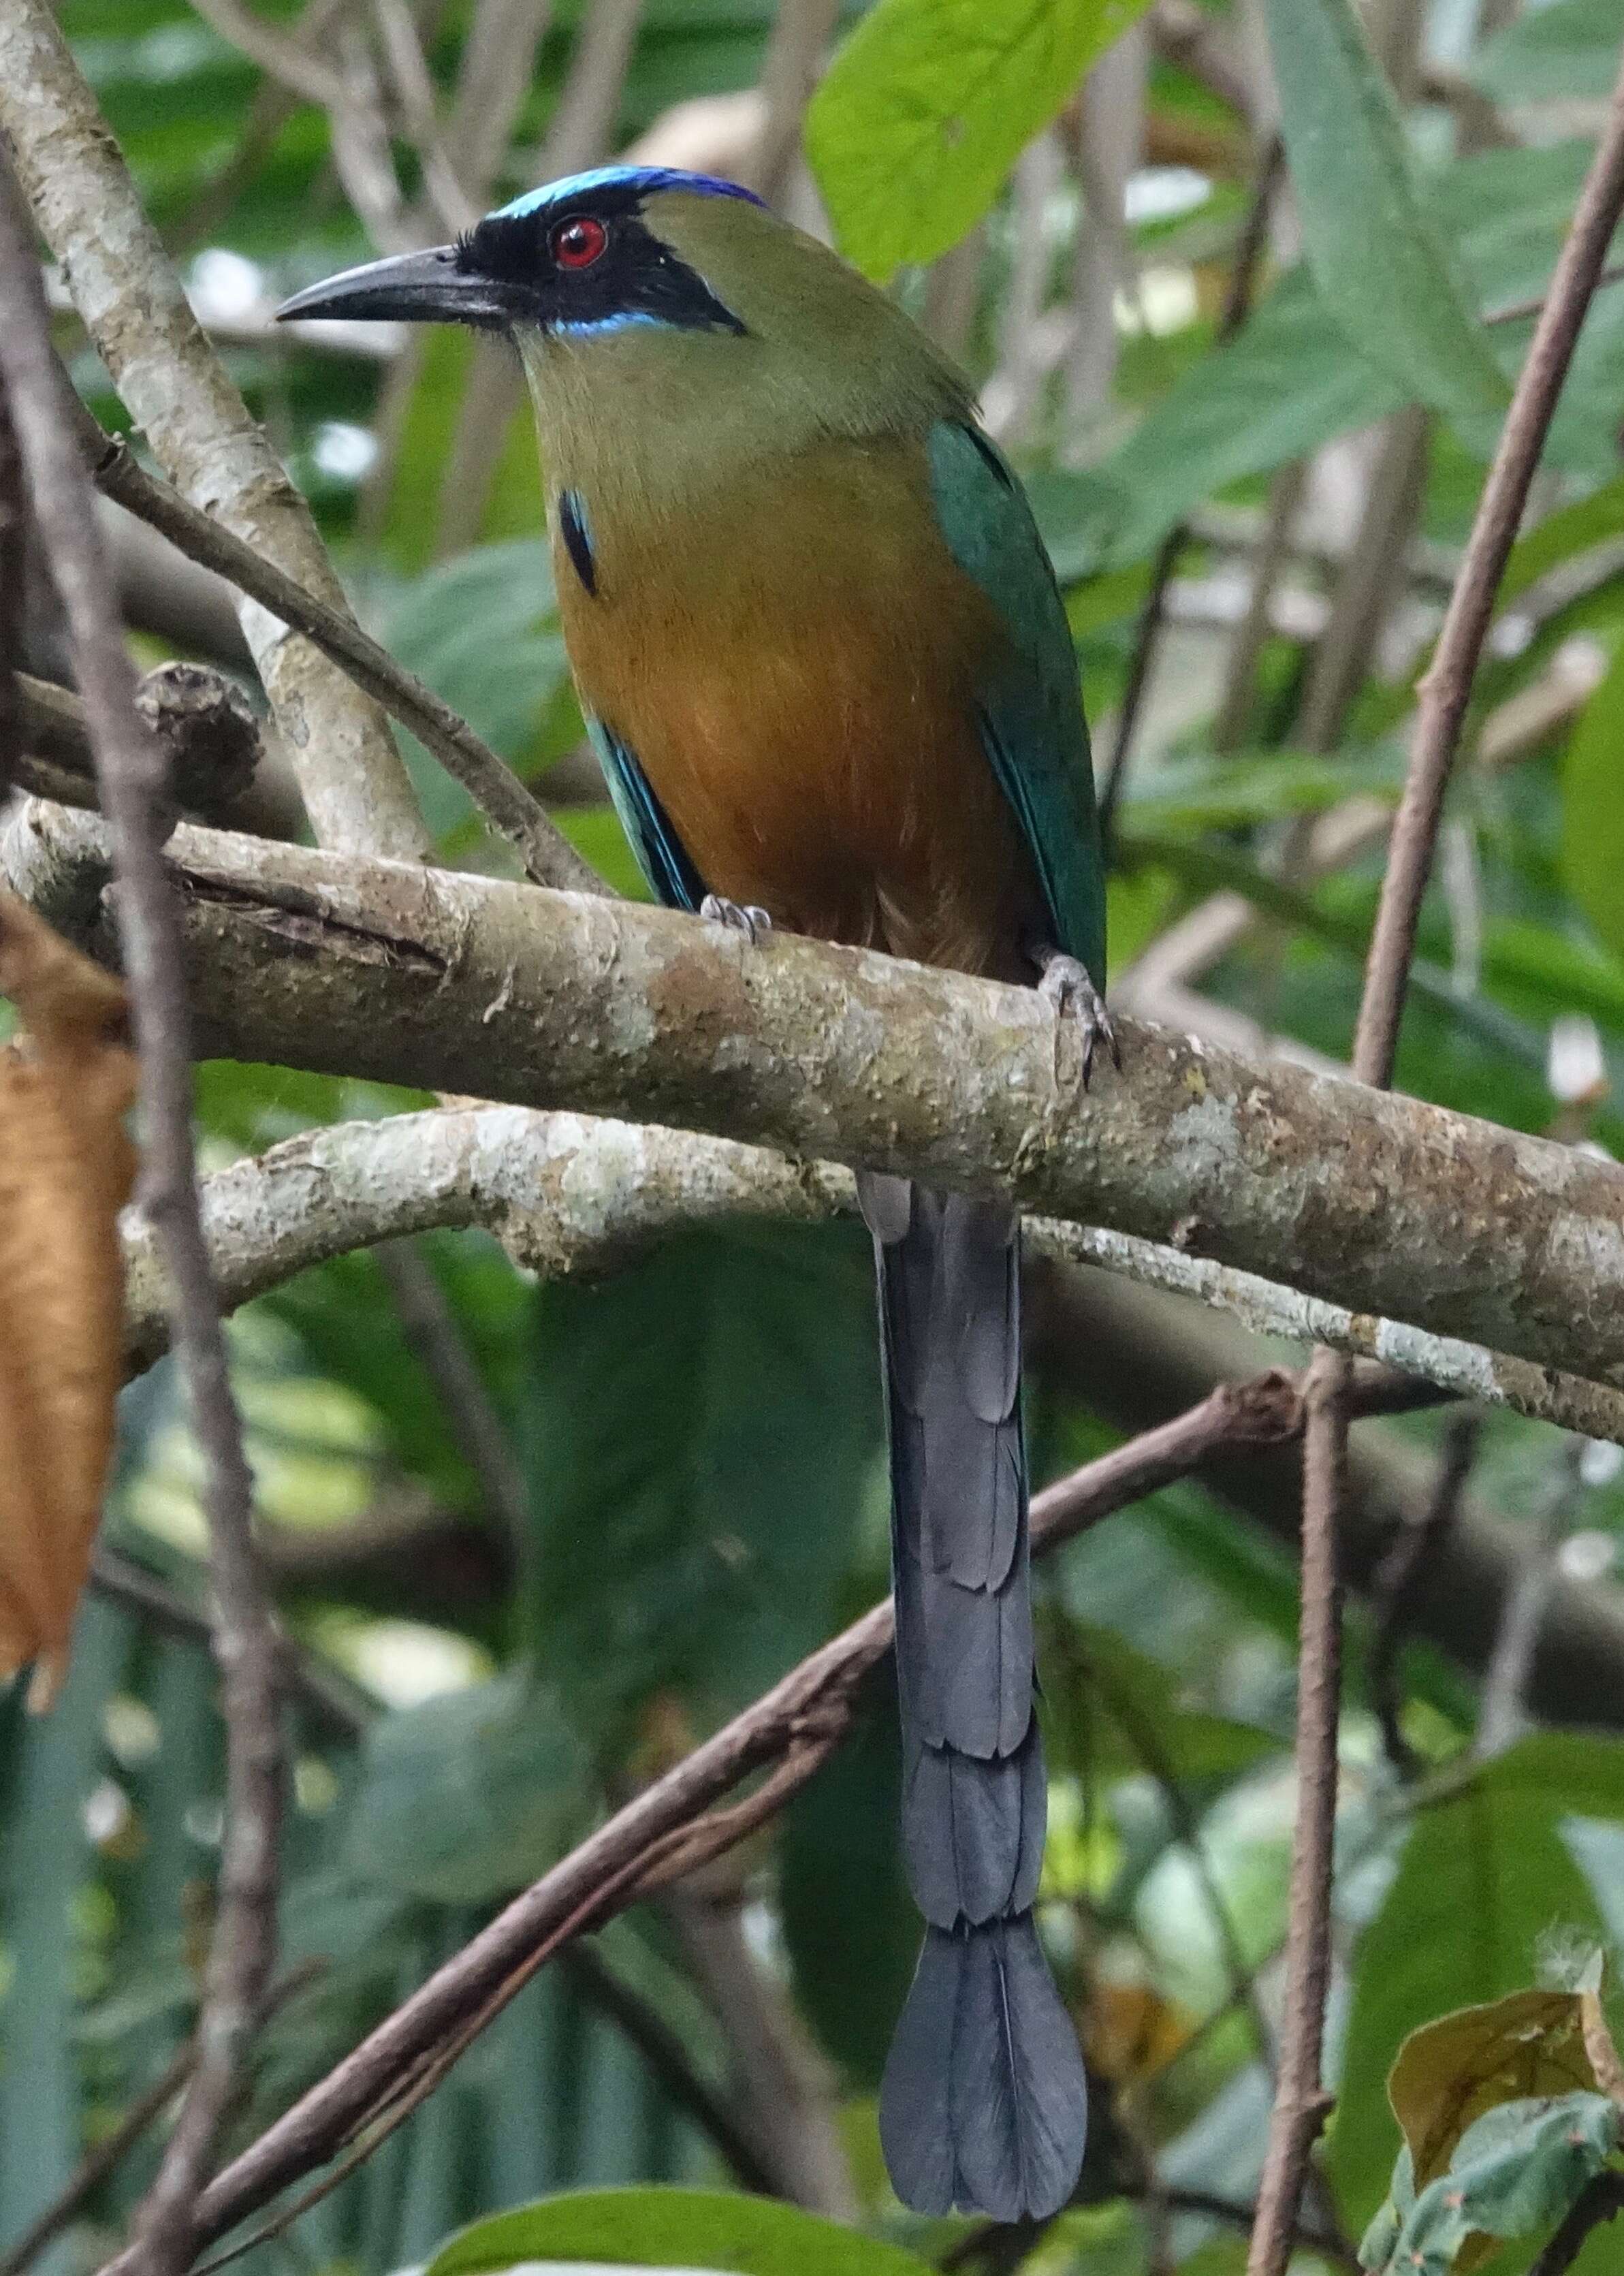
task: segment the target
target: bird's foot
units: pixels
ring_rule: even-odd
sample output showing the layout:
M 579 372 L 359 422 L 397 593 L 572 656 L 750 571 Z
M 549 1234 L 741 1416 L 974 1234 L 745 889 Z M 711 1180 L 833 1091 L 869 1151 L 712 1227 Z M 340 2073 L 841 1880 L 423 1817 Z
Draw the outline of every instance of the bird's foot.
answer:
M 1069 1017 L 1078 1020 L 1081 1049 L 1081 1084 L 1085 1092 L 1089 1087 L 1097 1051 L 1103 1043 L 1119 1073 L 1122 1066 L 1120 1049 L 1109 1013 L 1085 966 L 1078 959 L 1051 949 L 1040 953 L 1039 994 L 1053 1007 L 1056 1021 L 1056 1077 L 1058 1084 L 1061 1023 Z
M 772 921 L 767 910 L 755 905 L 740 905 L 714 893 L 707 893 L 702 901 L 699 913 L 702 917 L 741 933 L 751 946 L 758 945 L 762 937 L 772 930 Z

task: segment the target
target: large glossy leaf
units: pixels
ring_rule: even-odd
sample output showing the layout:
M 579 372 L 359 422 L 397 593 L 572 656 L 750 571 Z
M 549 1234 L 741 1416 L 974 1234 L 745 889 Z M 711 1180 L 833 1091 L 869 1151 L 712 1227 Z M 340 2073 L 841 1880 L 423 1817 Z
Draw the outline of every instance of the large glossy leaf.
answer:
M 790 2206 L 758 2197 L 694 2190 L 646 2188 L 592 2192 L 549 2199 L 482 2221 L 447 2243 L 430 2264 L 425 2276 L 482 2276 L 521 2265 L 558 2268 L 582 2264 L 736 2272 L 734 2276 L 922 2276 L 929 2265 L 912 2254 Z
M 1526 10 L 1481 47 L 1468 66 L 1468 74 L 1477 87 L 1497 101 L 1508 104 L 1577 97 L 1605 97 L 1612 88 L 1620 70 L 1620 24 L 1615 0 L 1552 0 L 1552 4 Z
M 534 1600 L 536 1653 L 584 1731 L 611 1744 L 635 1711 L 661 1696 L 701 1726 L 744 1703 L 830 1631 L 860 1517 L 877 1489 L 881 1438 L 868 1253 L 850 1227 L 685 1233 L 603 1284 L 545 1286 L 535 1298 L 531 1472 L 539 1535 Z
M 383 614 L 382 633 L 390 649 L 472 724 L 497 753 L 524 772 L 546 714 L 565 678 L 566 662 L 554 606 L 547 548 L 539 537 L 484 546 L 423 572 L 412 585 L 394 596 Z M 431 829 L 441 837 L 467 818 L 471 805 L 462 787 L 412 743 L 413 777 Z
M 349 1855 L 355 1873 L 409 1893 L 450 1902 L 478 1902 L 508 1893 L 535 1878 L 558 1856 L 588 1817 L 592 1794 L 585 1756 L 553 1693 L 516 1669 L 490 1682 L 378 1720 L 368 1736 L 349 1836 Z
M 902 263 L 930 261 L 959 240 L 986 212 L 1022 148 L 1074 94 L 1085 71 L 1140 15 L 1146 0 L 880 0 L 844 44 L 807 113 L 806 148 L 843 252 L 869 274 L 883 281 Z
M 1241 333 L 1186 368 L 1116 451 L 1089 473 L 1038 473 L 1028 485 L 1063 582 L 1142 559 L 1169 527 L 1217 491 L 1290 462 L 1342 433 L 1386 415 L 1413 392 L 1406 379 L 1351 343 L 1309 269 L 1290 269 L 1264 297 Z M 1589 156 L 1586 145 L 1569 141 L 1544 148 L 1482 153 L 1443 169 L 1426 182 L 1426 202 L 1485 309 L 1520 302 L 1543 290 L 1562 239 Z M 1613 300 L 1602 295 L 1586 325 L 1547 456 L 1599 483 L 1614 467 L 1597 464 L 1615 449 L 1616 406 L 1605 402 L 1606 371 L 1617 368 L 1609 333 Z M 1492 338 L 1507 370 L 1516 368 L 1527 328 L 1498 327 Z M 1494 422 L 1468 421 L 1468 442 L 1486 447 Z
M 1265 0 L 1271 57 L 1281 103 L 1281 123 L 1309 260 L 1327 308 L 1357 350 L 1417 400 L 1457 417 L 1473 418 L 1504 407 L 1506 384 L 1468 306 L 1464 284 L 1412 176 L 1403 127 L 1388 83 L 1367 49 L 1351 0 Z

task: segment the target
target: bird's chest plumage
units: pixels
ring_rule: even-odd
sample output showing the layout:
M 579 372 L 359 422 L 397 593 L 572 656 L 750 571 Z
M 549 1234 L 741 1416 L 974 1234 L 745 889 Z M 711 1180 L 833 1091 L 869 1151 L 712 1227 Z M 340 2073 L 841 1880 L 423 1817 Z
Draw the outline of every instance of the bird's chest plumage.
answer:
M 643 512 L 566 481 L 553 504 L 555 563 L 565 639 L 583 704 L 632 752 L 706 886 L 734 900 L 762 904 L 785 927 L 973 969 L 1018 972 L 1021 934 L 1037 919 L 1038 889 L 1018 831 L 980 744 L 974 688 L 1005 636 L 994 609 L 948 553 L 932 512 L 922 449 L 915 443 L 840 441 L 748 467 L 710 493 Z

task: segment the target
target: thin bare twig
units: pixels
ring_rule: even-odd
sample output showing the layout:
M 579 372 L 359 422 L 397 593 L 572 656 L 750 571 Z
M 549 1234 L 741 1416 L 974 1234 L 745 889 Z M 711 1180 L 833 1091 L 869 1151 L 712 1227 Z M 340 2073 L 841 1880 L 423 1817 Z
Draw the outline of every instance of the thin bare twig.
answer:
M 98 488 L 172 542 L 188 558 L 218 572 L 280 621 L 301 633 L 358 686 L 408 728 L 459 781 L 493 824 L 515 846 L 532 881 L 576 891 L 604 893 L 605 884 L 568 845 L 539 803 L 460 717 L 346 616 L 315 596 L 219 523 L 195 510 L 176 490 L 142 468 L 122 442 L 106 435 L 82 406 L 79 407 L 80 443 Z
M 1347 716 L 1404 581 L 1394 574 L 1395 563 L 1401 563 L 1423 502 L 1430 432 L 1430 416 L 1422 406 L 1406 406 L 1385 421 L 1377 444 L 1356 533 L 1340 567 L 1326 625 L 1312 652 L 1293 740 L 1305 751 L 1329 754 L 1339 744 Z M 1300 822 L 1294 833 L 1300 846 L 1306 845 L 1307 828 Z
M 1582 1458 L 1586 1441 L 1570 1435 L 1561 1441 L 1537 1499 L 1521 1571 L 1506 1599 L 1483 1684 L 1472 1751 L 1479 1759 L 1489 1760 L 1509 1747 L 1528 1726 L 1524 1703 L 1541 1627 L 1556 1576 L 1557 1559 L 1583 1491 Z
M 1399 1666 L 1412 1591 L 1431 1556 L 1442 1544 L 1456 1520 L 1482 1433 L 1482 1416 L 1469 1412 L 1453 1416 L 1446 1430 L 1444 1455 L 1431 1496 L 1418 1515 L 1403 1521 L 1371 1578 L 1370 1611 L 1376 1633 L 1369 1660 L 1369 1687 L 1388 1761 L 1401 1778 L 1413 1778 L 1418 1764 L 1401 1729 Z
M 151 2084 L 132 2103 L 114 2128 L 85 2155 L 60 2193 L 0 2258 L 0 2276 L 20 2276 L 54 2239 L 68 2227 L 137 2143 L 159 2119 L 184 2085 L 195 2063 L 198 2042 L 195 2034 L 188 2037 Z M 321 1973 L 324 1963 L 315 1960 L 292 1969 L 268 1992 L 258 2019 L 261 2025 Z
M 742 2187 L 757 2194 L 778 2195 L 777 2179 L 747 2127 L 722 2093 L 696 2069 L 686 2045 L 660 2014 L 617 1974 L 593 1943 L 584 1940 L 571 1946 L 562 1956 L 563 1965 L 578 1979 L 588 2000 L 613 2022 L 641 2055 L 674 2102 L 692 2118 L 725 2158 Z
M 457 1446 L 474 1476 L 486 1514 L 515 1553 L 521 1550 L 528 1531 L 528 1502 L 523 1477 L 503 1422 L 490 1397 L 442 1286 L 415 1239 L 402 1238 L 380 1244 L 374 1251 L 407 1342 L 430 1379 Z
M 194 5 L 220 38 L 254 63 L 266 76 L 300 100 L 330 110 L 342 107 L 345 95 L 339 75 L 297 31 L 291 36 L 284 27 L 262 16 L 243 0 L 194 0 Z
M 541 150 L 533 159 L 535 178 L 545 180 L 578 172 L 603 160 L 611 148 L 644 0 L 590 0 L 578 30 L 569 69 Z M 524 397 L 518 361 L 507 342 L 486 338 L 476 344 L 436 498 L 435 542 L 436 558 L 452 555 L 477 539 L 501 458 L 501 442 Z
M 1390 1085 L 1423 896 L 1431 864 L 1448 775 L 1501 577 L 1581 325 L 1624 203 L 1624 70 L 1501 433 L 1430 671 L 1421 685 L 1416 732 L 1373 933 L 1353 1053 L 1355 1076 L 1377 1088 Z M 1248 2265 L 1248 2276 L 1283 2276 L 1309 2156 L 1326 2106 L 1320 2087 L 1320 2059 L 1328 1975 L 1336 1779 L 1337 1681 L 1339 1640 L 1335 1536 L 1347 1443 L 1347 1360 L 1322 1348 L 1309 1367 L 1304 1453 L 1303 1604 L 1298 1730 L 1299 1812 L 1294 1855 L 1280 2075 Z
M 1149 679 L 1165 618 L 1167 592 L 1176 564 L 1190 535 L 1188 522 L 1180 521 L 1166 534 L 1157 552 L 1135 628 L 1135 642 L 1112 753 L 1102 788 L 1099 808 L 1101 834 L 1109 857 L 1116 815 Z M 1239 332 L 1250 312 L 1267 237 L 1269 216 L 1281 168 L 1283 147 L 1279 135 L 1273 135 L 1258 164 L 1248 209 L 1233 254 L 1216 338 L 1220 345 Z
M 550 16 L 550 0 L 478 0 L 464 43 L 447 141 L 470 199 L 484 202 L 502 171 L 513 126 L 532 80 L 535 56 Z
M 174 1338 L 204 1468 L 203 1501 L 209 1519 L 215 1635 L 227 1733 L 227 1804 L 216 1923 L 207 1968 L 197 2067 L 140 2224 L 132 2265 L 163 2276 L 183 2265 L 193 2211 L 275 1961 L 279 1833 L 284 1784 L 277 1639 L 252 1547 L 252 1489 L 201 1220 L 193 1147 L 186 997 L 179 924 L 162 855 L 169 794 L 163 747 L 137 711 L 134 670 L 124 649 L 115 594 L 97 531 L 94 498 L 64 406 L 43 290 L 28 238 L 10 197 L 0 201 L 0 294 L 8 315 L 0 331 L 0 360 L 41 535 L 73 641 L 76 666 L 115 849 L 118 922 L 140 1053 L 145 1206 L 159 1227 L 174 1288 Z
M 782 210 L 800 158 L 803 117 L 839 17 L 839 0 L 779 0 L 762 67 L 761 89 L 765 103 L 760 139 L 740 178 L 768 202 Z
M 810 2037 L 780 1976 L 751 1947 L 743 1916 L 747 1893 L 743 1860 L 737 1860 L 671 1892 L 665 1902 L 697 1988 L 724 2035 L 732 2061 L 735 2105 L 774 2178 L 773 2193 L 831 2219 L 854 2224 L 860 2213 L 831 2065 Z
M 93 1553 L 90 1581 L 97 1593 L 133 1611 L 151 1627 L 207 1649 L 211 1641 L 210 1621 L 165 1581 L 137 1559 L 100 1542 Z M 284 1638 L 284 1674 L 290 1697 L 304 1706 L 332 1737 L 354 1741 L 362 1734 L 376 1704 L 348 1679 Z
M 1143 23 L 1131 21 L 1085 76 L 1074 106 L 1074 152 L 1084 202 L 1073 254 L 1069 299 L 1073 320 L 1066 357 L 1062 454 L 1073 459 L 1085 459 L 1108 413 L 1119 350 L 1115 311 L 1118 294 L 1131 294 L 1135 282 L 1135 255 L 1125 217 L 1125 190 L 1142 151 L 1150 49 Z
M 1088 1676 L 1112 1718 L 1119 1724 L 1130 1745 L 1161 1792 L 1178 1842 L 1184 1850 L 1200 1884 L 1208 1915 L 1218 1939 L 1231 1986 L 1226 2007 L 1242 2011 L 1249 2021 L 1260 2060 L 1271 2077 L 1276 2067 L 1273 2037 L 1258 1998 L 1254 1971 L 1248 1967 L 1235 1919 L 1212 1864 L 1198 1818 L 1149 1715 L 1142 1713 L 1129 1693 L 1113 1682 L 1104 1668 L 1085 1661 Z
M 453 233 L 471 227 L 483 209 L 467 193 L 449 156 L 440 127 L 434 85 L 413 15 L 405 0 L 373 0 L 373 11 L 385 61 L 406 131 L 419 157 L 424 186 L 441 226 Z
M 148 2088 L 133 2102 L 115 2128 L 85 2156 L 61 2192 L 0 2258 L 0 2276 L 19 2276 L 72 2222 L 131 2150 L 163 2113 L 192 2073 L 195 2059 L 195 2040 L 188 2037 Z
M 1337 1737 L 1340 1686 L 1341 1585 L 1337 1559 L 1338 1518 L 1346 1489 L 1347 1361 L 1345 1356 L 1321 1347 L 1309 1366 L 1305 1393 L 1300 1634 L 1295 1759 L 1298 1794 L 1288 1903 L 1285 1997 L 1277 2086 L 1248 2257 L 1248 2276 L 1284 2276 L 1311 2149 L 1332 2104 L 1321 2082 L 1324 2017 L 1331 1973 L 1331 1888 L 1337 1792 Z

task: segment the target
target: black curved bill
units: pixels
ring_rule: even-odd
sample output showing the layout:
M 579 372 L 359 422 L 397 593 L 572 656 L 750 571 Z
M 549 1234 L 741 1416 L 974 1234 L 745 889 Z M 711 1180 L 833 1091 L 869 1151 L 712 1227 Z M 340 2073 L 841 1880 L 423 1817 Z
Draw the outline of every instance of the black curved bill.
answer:
M 293 295 L 276 310 L 277 320 L 328 317 L 361 321 L 458 322 L 484 327 L 502 327 L 512 322 L 512 311 L 498 283 L 458 265 L 457 248 L 447 246 L 390 257 L 352 269 Z

